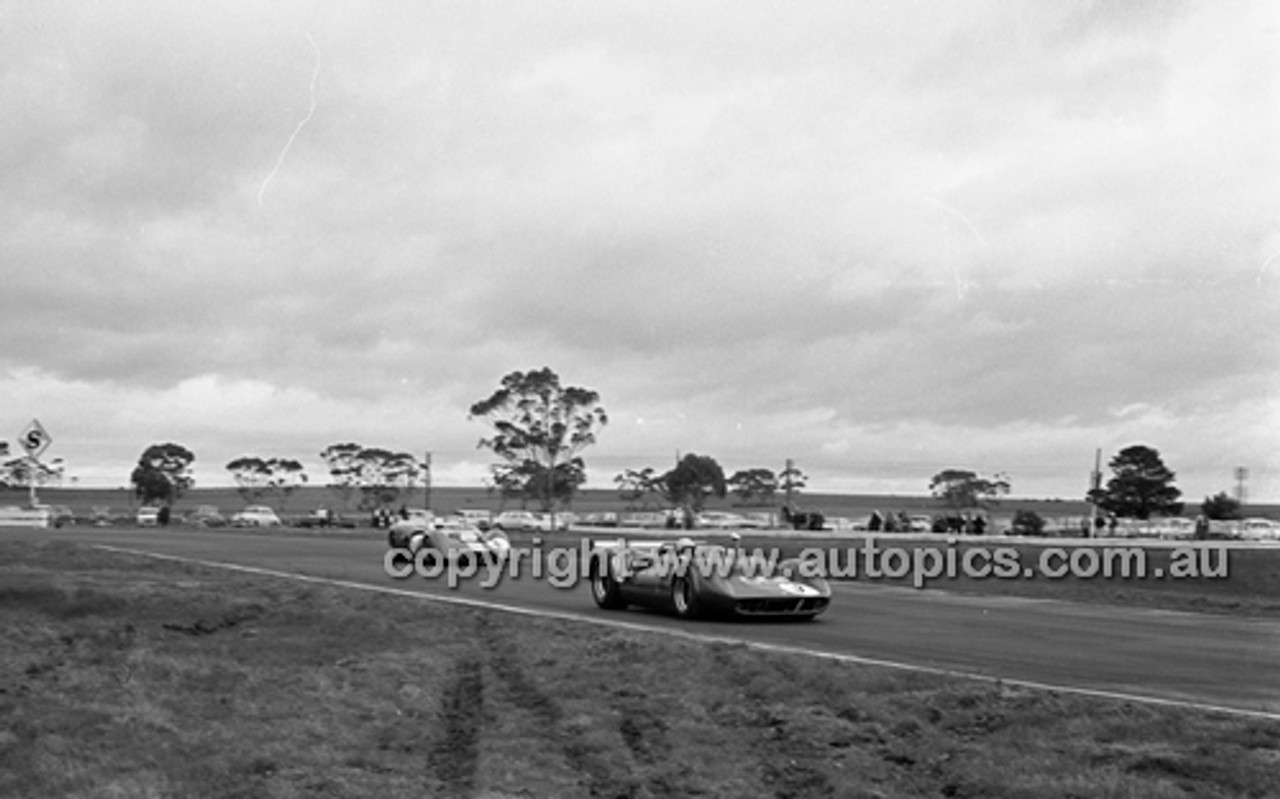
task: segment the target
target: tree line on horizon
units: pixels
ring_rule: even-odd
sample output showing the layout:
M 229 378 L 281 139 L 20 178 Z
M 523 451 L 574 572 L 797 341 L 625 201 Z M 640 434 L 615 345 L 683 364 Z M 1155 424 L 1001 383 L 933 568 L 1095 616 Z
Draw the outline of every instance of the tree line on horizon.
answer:
M 506 501 L 535 502 L 544 512 L 569 505 L 587 478 L 583 451 L 597 442 L 597 432 L 609 422 L 596 390 L 563 384 L 555 371 L 545 368 L 504 375 L 495 391 L 470 406 L 468 419 L 484 421 L 492 432 L 476 444 L 496 456 L 485 487 Z M 613 478 L 619 498 L 633 508 L 647 509 L 661 503 L 697 512 L 708 498 L 733 494 L 741 505 L 773 506 L 780 494 L 790 498 L 803 489 L 808 478 L 790 463 L 780 473 L 761 466 L 738 470 L 728 477 L 713 456 L 688 453 L 666 472 L 649 467 L 623 470 Z M 429 479 L 429 465 L 408 453 L 344 442 L 330 445 L 319 454 L 329 470 L 330 487 L 348 508 L 355 500 L 360 509 L 384 508 L 403 502 L 408 493 Z M 1107 513 L 1119 517 L 1145 519 L 1155 515 L 1178 515 L 1184 507 L 1173 471 L 1165 465 L 1158 451 L 1143 444 L 1124 447 L 1108 463 L 1112 475 L 1104 486 L 1098 479 L 1084 497 Z M 170 504 L 194 483 L 190 469 L 195 453 L 171 441 L 146 448 L 129 478 L 140 501 Z M 246 501 L 274 500 L 282 505 L 309 477 L 296 459 L 245 455 L 225 465 Z M 1007 475 L 982 476 L 969 469 L 940 470 L 929 482 L 929 492 L 949 509 L 982 508 L 998 502 L 1012 487 Z M 1241 504 L 1222 492 L 1203 501 L 1200 511 L 1210 519 L 1238 518 Z M 12 485 L 18 465 L 10 461 L 0 473 L 0 484 Z

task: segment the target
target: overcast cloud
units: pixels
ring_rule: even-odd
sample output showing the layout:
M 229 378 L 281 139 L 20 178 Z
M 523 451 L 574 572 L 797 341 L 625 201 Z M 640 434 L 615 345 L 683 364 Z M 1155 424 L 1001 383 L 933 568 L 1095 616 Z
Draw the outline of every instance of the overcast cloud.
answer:
M 174 440 L 196 451 L 198 484 L 226 482 L 225 462 L 242 455 L 299 457 L 323 480 L 316 453 L 339 440 L 433 454 L 438 484 L 479 484 L 488 458 L 474 446 L 485 430 L 465 413 L 510 371 L 550 366 L 568 383 L 598 389 L 612 420 L 587 456 L 591 485 L 606 486 L 622 468 L 669 464 L 677 451 L 712 454 L 729 470 L 797 461 L 816 489 L 924 493 L 931 475 L 947 466 L 1008 473 L 1016 494 L 1081 496 L 1098 446 L 1106 458 L 1133 442 L 1159 448 L 1190 501 L 1233 486 L 1232 468 L 1248 466 L 1252 497 L 1280 499 L 1280 110 L 1280 14 L 1273 3 L 688 3 L 10 3 L 0 6 L 0 393 L 5 438 L 37 416 L 55 438 L 51 449 L 85 485 L 120 485 L 147 444 Z

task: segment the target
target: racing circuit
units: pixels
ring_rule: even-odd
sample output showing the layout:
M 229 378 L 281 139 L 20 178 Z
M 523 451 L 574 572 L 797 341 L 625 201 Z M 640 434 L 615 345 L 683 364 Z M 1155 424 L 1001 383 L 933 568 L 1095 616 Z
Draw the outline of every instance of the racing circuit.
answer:
M 568 588 L 530 577 L 503 580 L 495 589 L 465 582 L 456 589 L 418 577 L 396 581 L 383 572 L 384 539 L 211 531 L 70 528 L 56 529 L 0 529 L 0 539 L 69 541 L 117 551 L 188 560 L 284 577 L 337 582 L 355 588 L 418 595 L 480 607 L 722 641 L 909 670 L 952 673 L 972 678 L 1162 704 L 1185 705 L 1280 720 L 1280 671 L 1276 667 L 1280 630 L 1279 621 L 1017 597 L 965 595 L 855 582 L 835 583 L 832 607 L 815 622 L 783 624 L 680 620 L 663 614 L 637 610 L 607 611 L 596 608 L 585 580 Z

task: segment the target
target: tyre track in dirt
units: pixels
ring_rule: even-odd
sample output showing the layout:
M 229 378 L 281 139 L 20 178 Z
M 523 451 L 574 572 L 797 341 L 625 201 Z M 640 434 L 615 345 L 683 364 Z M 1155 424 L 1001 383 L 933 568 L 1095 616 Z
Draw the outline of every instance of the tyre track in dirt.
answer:
M 609 698 L 609 704 L 619 717 L 618 731 L 639 771 L 645 775 L 644 786 L 651 795 L 658 797 L 683 797 L 705 793 L 705 789 L 689 771 L 672 765 L 680 760 L 674 754 L 675 747 L 671 739 L 671 726 L 666 717 L 672 708 L 664 703 L 655 706 L 647 692 L 623 686 L 615 690 Z
M 557 747 L 564 762 L 572 772 L 580 775 L 580 785 L 589 796 L 634 797 L 642 795 L 641 786 L 632 774 L 628 764 L 617 759 L 606 746 L 588 738 L 576 720 L 567 717 L 563 707 L 552 694 L 543 689 L 532 675 L 535 671 L 522 657 L 520 652 L 496 627 L 486 613 L 477 614 L 477 628 L 488 671 L 500 686 L 500 700 L 509 703 L 530 716 L 539 728 L 542 738 Z
M 472 795 L 475 789 L 479 760 L 481 728 L 483 721 L 484 672 L 481 658 L 473 653 L 455 660 L 440 703 L 438 729 L 440 733 L 428 756 L 428 769 L 443 786 L 448 795 L 463 797 Z
M 806 796 L 834 796 L 836 787 L 821 767 L 822 754 L 815 751 L 809 742 L 793 739 L 786 714 L 776 712 L 775 702 L 758 690 L 732 654 L 733 647 L 712 647 L 712 656 L 727 684 L 742 685 L 743 696 L 742 707 L 750 709 L 747 715 L 734 717 L 733 721 L 746 727 L 755 739 L 753 749 L 762 784 L 779 799 Z M 790 675 L 781 673 L 770 684 L 791 684 Z M 786 662 L 776 662 L 773 667 L 783 672 L 790 671 Z

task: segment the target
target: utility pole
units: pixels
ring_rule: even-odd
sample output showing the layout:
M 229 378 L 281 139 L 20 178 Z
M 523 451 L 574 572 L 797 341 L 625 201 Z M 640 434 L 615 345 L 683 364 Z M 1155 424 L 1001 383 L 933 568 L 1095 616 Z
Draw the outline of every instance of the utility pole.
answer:
M 1236 489 L 1236 497 L 1238 504 L 1239 518 L 1237 531 L 1237 535 L 1243 532 L 1243 520 L 1245 516 L 1244 508 L 1246 499 L 1246 489 L 1245 482 L 1248 476 L 1248 470 L 1244 467 L 1237 467 L 1234 471 L 1234 475 L 1237 482 Z
M 1095 464 L 1091 476 L 1091 483 L 1090 500 L 1091 506 L 1088 532 L 1086 537 L 1092 538 L 1096 535 L 1098 512 L 1098 494 L 1101 488 L 1101 448 L 1097 448 L 1095 452 Z
M 424 483 L 425 487 L 424 506 L 426 510 L 431 511 L 432 507 L 431 493 L 432 487 L 432 452 L 428 450 L 425 454 L 424 464 Z
M 36 486 L 37 482 L 37 474 L 40 466 L 36 456 L 32 454 L 28 456 L 28 475 L 29 503 L 30 507 L 35 508 L 38 503 L 38 499 Z
M 786 495 L 786 506 L 789 514 L 794 511 L 793 500 L 793 481 L 792 477 L 794 466 L 793 459 L 790 458 L 786 459 L 784 474 L 784 484 Z

